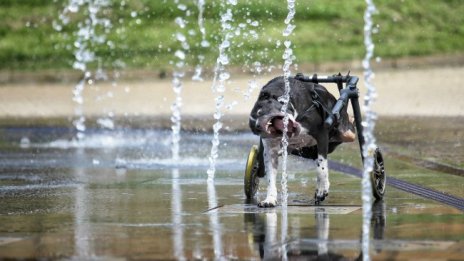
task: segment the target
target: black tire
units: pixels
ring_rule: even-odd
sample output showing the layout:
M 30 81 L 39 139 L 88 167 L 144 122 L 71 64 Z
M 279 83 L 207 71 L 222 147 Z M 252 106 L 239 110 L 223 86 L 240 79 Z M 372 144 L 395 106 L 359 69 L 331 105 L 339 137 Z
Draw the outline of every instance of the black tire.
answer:
M 259 146 L 253 145 L 250 150 L 247 161 L 246 166 L 244 180 L 244 189 L 247 199 L 251 199 L 255 196 L 259 186 L 259 178 L 257 174 L 258 174 L 259 170 L 259 163 L 258 156 L 259 152 L 258 147 Z
M 372 187 L 373 195 L 377 200 L 379 200 L 383 199 L 385 193 L 386 183 L 386 175 L 383 157 L 381 152 L 379 148 L 377 148 L 374 155 L 374 163 L 373 170 L 371 173 L 371 183 Z
M 262 139 L 260 139 L 260 144 L 258 148 L 258 166 L 257 175 L 260 179 L 261 178 L 265 177 L 265 173 L 264 158 L 263 153 L 264 155 L 263 144 Z

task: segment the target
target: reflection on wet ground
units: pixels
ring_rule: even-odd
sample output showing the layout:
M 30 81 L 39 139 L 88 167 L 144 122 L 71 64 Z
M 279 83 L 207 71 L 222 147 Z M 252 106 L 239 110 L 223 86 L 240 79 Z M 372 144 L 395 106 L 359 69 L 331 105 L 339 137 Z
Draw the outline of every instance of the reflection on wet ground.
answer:
M 279 208 L 268 210 L 257 209 L 254 202 L 246 202 L 243 190 L 243 171 L 248 148 L 258 140 L 248 133 L 223 134 L 215 183 L 206 183 L 211 134 L 183 133 L 180 162 L 170 161 L 169 132 L 137 129 L 128 129 L 109 133 L 102 131 L 90 131 L 85 142 L 78 144 L 68 141 L 72 134 L 66 128 L 3 128 L 0 155 L 0 258 L 34 258 L 117 259 L 121 258 L 140 259 L 273 259 L 290 258 L 313 259 L 322 257 L 336 259 L 356 259 L 360 257 L 361 215 L 360 179 L 335 171 L 331 172 L 331 194 L 323 206 L 312 206 L 315 175 L 312 165 L 298 158 L 291 158 L 289 162 L 289 207 L 285 212 Z M 461 259 L 464 253 L 464 219 L 460 210 L 392 188 L 388 188 L 386 200 L 374 203 L 374 214 L 371 221 L 373 239 L 371 249 L 373 259 Z M 430 177 L 435 173 L 392 158 L 387 166 L 389 175 L 400 178 L 425 174 L 431 186 L 461 186 L 450 191 L 462 198 L 462 177 L 439 173 L 439 179 Z M 358 152 L 347 147 L 333 157 L 337 160 L 343 159 L 347 163 L 359 164 Z M 258 191 L 258 197 L 263 197 L 263 191 Z

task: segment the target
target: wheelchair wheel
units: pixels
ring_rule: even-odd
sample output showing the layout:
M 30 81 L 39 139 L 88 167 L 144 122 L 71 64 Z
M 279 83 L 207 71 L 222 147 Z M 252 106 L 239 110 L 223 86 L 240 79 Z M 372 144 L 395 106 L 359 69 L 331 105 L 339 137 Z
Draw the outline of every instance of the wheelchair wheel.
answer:
M 258 175 L 260 163 L 259 165 L 258 155 L 259 153 L 258 146 L 254 145 L 253 145 L 250 150 L 247 161 L 246 166 L 244 180 L 244 189 L 247 199 L 250 199 L 254 197 L 258 189 L 259 185 L 259 177 Z
M 373 193 L 373 196 L 378 200 L 379 200 L 383 199 L 385 191 L 386 183 L 386 176 L 383 157 L 379 148 L 377 148 L 374 155 L 374 163 L 373 170 L 371 173 L 371 181 Z

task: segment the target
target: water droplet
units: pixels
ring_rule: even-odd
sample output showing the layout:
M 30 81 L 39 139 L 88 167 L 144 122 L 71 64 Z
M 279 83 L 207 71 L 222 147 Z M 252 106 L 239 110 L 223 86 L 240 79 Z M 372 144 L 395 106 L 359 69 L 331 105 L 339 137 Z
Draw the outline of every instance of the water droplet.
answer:
M 68 11 L 72 13 L 74 13 L 78 12 L 79 8 L 79 4 L 72 2 L 71 2 L 69 6 L 67 8 Z
M 220 73 L 219 77 L 221 81 L 224 81 L 229 79 L 230 78 L 230 74 L 227 72 L 223 72 L 221 73 Z
M 290 48 L 291 44 L 292 44 L 291 41 L 287 40 L 283 42 L 285 43 L 284 44 L 286 48 Z
M 182 42 L 186 41 L 186 37 L 181 33 L 177 32 L 176 35 L 176 39 L 181 42 Z
M 178 50 L 175 52 L 175 56 L 182 60 L 184 60 L 186 56 L 184 52 L 180 50 Z
M 52 28 L 53 26 L 54 30 L 59 31 L 61 31 L 63 27 L 62 26 L 62 25 L 55 21 L 52 22 Z M 26 25 L 26 27 L 29 27 L 30 26 L 30 22 L 27 22 Z
M 233 102 L 229 104 L 226 106 L 226 110 L 231 110 L 239 103 L 237 101 L 233 101 Z
M 176 17 L 175 19 L 175 23 L 181 28 L 185 28 L 185 21 L 184 19 L 180 17 Z
M 226 65 L 229 64 L 229 59 L 227 55 L 223 54 L 224 55 L 220 55 L 219 59 L 218 57 L 218 62 L 222 64 L 222 65 Z
M 201 46 L 204 47 L 209 47 L 210 45 L 210 43 L 206 40 L 202 40 L 201 42 Z
M 230 47 L 230 42 L 228 40 L 224 40 L 221 45 L 221 46 L 219 47 L 224 49 Z

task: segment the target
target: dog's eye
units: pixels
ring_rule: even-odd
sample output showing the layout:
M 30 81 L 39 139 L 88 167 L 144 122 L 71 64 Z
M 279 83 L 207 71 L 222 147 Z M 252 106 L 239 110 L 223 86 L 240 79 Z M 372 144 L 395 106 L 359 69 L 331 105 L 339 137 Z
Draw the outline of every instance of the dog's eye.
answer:
M 265 92 L 261 92 L 263 93 L 260 93 L 259 99 L 269 99 L 270 96 L 269 93 Z

